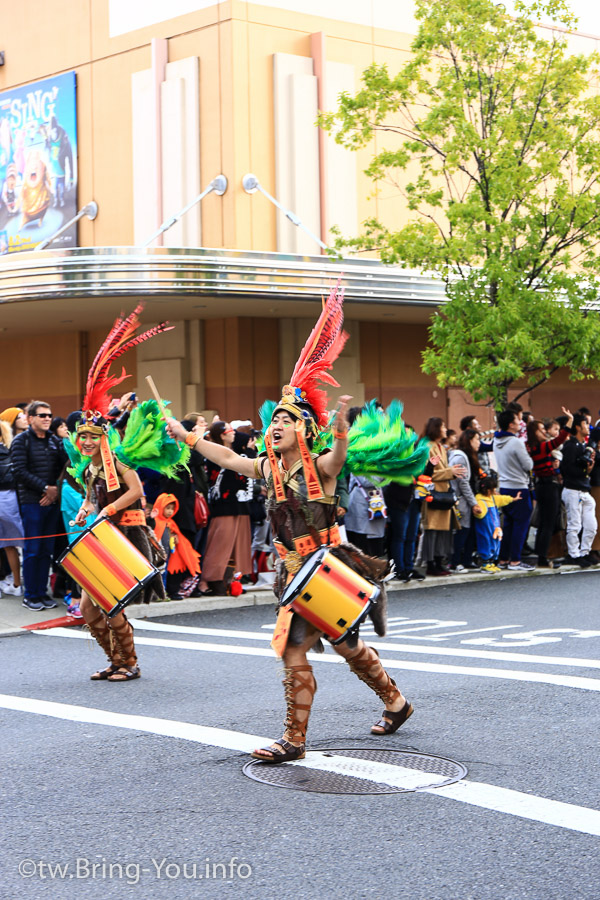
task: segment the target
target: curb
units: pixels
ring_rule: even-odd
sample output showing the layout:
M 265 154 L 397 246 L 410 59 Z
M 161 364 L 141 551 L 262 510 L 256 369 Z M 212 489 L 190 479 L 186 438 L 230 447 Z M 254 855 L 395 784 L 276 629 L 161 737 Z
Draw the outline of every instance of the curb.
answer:
M 275 599 L 270 587 L 259 590 L 251 590 L 238 597 L 224 596 L 190 598 L 184 600 L 156 602 L 147 605 L 132 604 L 128 611 L 136 613 L 135 618 L 145 619 L 200 612 L 274 605 Z M 394 594 L 470 583 L 504 581 L 519 579 L 535 578 L 596 572 L 600 573 L 600 568 L 594 566 L 584 570 L 576 566 L 563 566 L 558 569 L 534 569 L 530 572 L 511 572 L 505 571 L 496 575 L 487 575 L 477 571 L 437 578 L 429 577 L 423 581 L 404 583 L 394 579 L 386 584 L 389 594 Z M 31 630 L 16 626 L 4 629 L 0 628 L 0 638 L 21 635 Z

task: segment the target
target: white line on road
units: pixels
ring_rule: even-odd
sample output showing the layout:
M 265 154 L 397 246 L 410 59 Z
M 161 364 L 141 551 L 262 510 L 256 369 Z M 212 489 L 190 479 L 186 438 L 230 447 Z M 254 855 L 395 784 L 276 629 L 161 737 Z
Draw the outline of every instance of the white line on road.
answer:
M 22 697 L 0 694 L 0 708 L 46 716 L 75 722 L 122 728 L 186 740 L 210 746 L 249 753 L 255 746 L 271 743 L 271 739 L 245 733 L 173 720 L 111 712 L 105 710 Z M 443 797 L 501 813 L 583 833 L 600 836 L 600 811 L 544 798 L 497 786 L 463 780 L 453 785 L 425 788 L 421 792 Z M 324 769 L 324 761 L 317 752 L 293 765 Z M 389 766 L 381 763 L 381 778 L 376 777 L 377 766 L 371 762 L 369 778 L 380 783 L 389 783 Z M 353 757 L 337 757 L 338 765 L 343 766 L 345 761 L 357 763 Z M 326 757 L 326 765 L 331 766 L 331 757 Z M 358 777 L 366 777 L 361 773 Z
M 467 634 L 477 634 L 485 632 L 504 630 L 524 627 L 520 625 L 504 625 L 502 626 L 497 626 L 449 632 L 444 632 L 438 635 L 433 636 L 426 638 L 429 639 L 441 640 L 453 636 L 457 636 Z
M 505 669 L 480 668 L 429 663 L 412 662 L 389 658 L 382 658 L 381 662 L 386 668 L 442 674 L 497 678 L 525 682 L 548 684 L 592 691 L 600 691 L 600 679 L 595 679 L 576 676 L 560 675 Z M 271 649 L 256 647 L 243 647 L 234 645 L 137 637 L 135 644 L 181 650 L 187 650 L 275 658 Z M 32 633 L 50 637 L 62 637 L 88 640 L 88 634 L 60 628 L 36 631 Z M 341 664 L 345 661 L 339 656 L 328 655 L 316 653 L 308 653 L 307 658 L 314 662 Z
M 476 659 L 488 659 L 500 661 L 540 664 L 554 666 L 579 667 L 600 669 L 600 660 L 585 658 L 576 658 L 498 651 L 489 651 L 408 645 L 389 642 L 368 640 L 369 646 L 379 650 L 438 656 L 456 657 Z M 130 619 L 136 630 L 146 630 L 166 633 L 246 639 L 251 640 L 270 641 L 271 635 L 260 632 L 253 632 L 175 625 L 155 622 L 151 620 L 142 620 Z

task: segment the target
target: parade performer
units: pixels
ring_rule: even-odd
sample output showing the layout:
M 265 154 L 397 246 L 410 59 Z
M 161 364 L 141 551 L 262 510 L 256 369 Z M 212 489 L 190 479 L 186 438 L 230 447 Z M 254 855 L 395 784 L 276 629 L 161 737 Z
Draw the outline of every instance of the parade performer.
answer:
M 353 569 L 377 584 L 385 598 L 383 579 L 389 565 L 385 561 L 372 559 L 353 546 L 341 543 L 335 519 L 336 509 L 335 484 L 347 458 L 348 440 L 347 395 L 340 398 L 333 425 L 333 446 L 318 454 L 310 451 L 320 431 L 329 427 L 326 393 L 318 387 L 318 380 L 339 387 L 329 371 L 344 345 L 342 291 L 333 289 L 296 365 L 289 384 L 284 387 L 280 402 L 275 404 L 265 440 L 266 451 L 255 460 L 244 459 L 232 451 L 185 433 L 175 419 L 169 419 L 169 433 L 181 438 L 218 465 L 267 482 L 267 509 L 279 558 L 274 589 L 279 601 L 287 584 L 309 556 L 323 546 L 328 546 L 333 554 Z M 272 643 L 275 652 L 283 658 L 287 715 L 283 737 L 267 748 L 256 749 L 251 756 L 267 763 L 280 763 L 304 758 L 307 724 L 317 684 L 306 654 L 311 649 L 321 649 L 322 632 L 285 606 L 280 606 Z M 333 649 L 347 661 L 351 670 L 375 692 L 385 706 L 381 720 L 370 731 L 377 735 L 393 734 L 413 712 L 413 708 L 381 665 L 377 653 L 353 634 Z M 410 482 L 417 467 L 426 465 L 428 447 L 416 449 L 417 437 L 402 430 L 403 447 L 392 448 L 387 440 L 384 453 L 398 457 Z M 385 603 L 376 604 L 372 617 L 377 634 L 385 635 Z M 372 451 L 382 430 L 367 413 L 368 427 L 373 433 Z M 357 434 L 357 459 L 365 454 L 365 434 Z
M 179 447 L 168 435 L 157 403 L 153 400 L 143 402 L 132 411 L 124 437 L 108 424 L 106 417 L 111 404 L 110 391 L 127 377 L 124 368 L 120 377 L 108 374 L 112 362 L 131 348 L 168 329 L 162 324 L 136 336 L 141 305 L 129 316 L 117 320 L 95 358 L 88 375 L 80 422 L 75 431 L 65 442 L 72 466 L 68 471 L 85 489 L 85 497 L 73 524 L 83 526 L 91 513 L 97 512 L 99 517 L 107 517 L 148 560 L 153 560 L 153 549 L 141 504 L 143 489 L 136 469 L 142 465 L 171 476 L 179 466 L 184 465 L 190 453 L 186 446 Z M 130 681 L 140 677 L 133 635 L 133 628 L 122 611 L 110 618 L 93 601 L 86 592 L 82 591 L 80 610 L 92 635 L 109 658 L 109 666 L 92 674 L 91 679 L 118 682 Z M 164 587 L 159 573 L 145 587 L 138 600 L 147 603 L 156 598 L 164 599 Z

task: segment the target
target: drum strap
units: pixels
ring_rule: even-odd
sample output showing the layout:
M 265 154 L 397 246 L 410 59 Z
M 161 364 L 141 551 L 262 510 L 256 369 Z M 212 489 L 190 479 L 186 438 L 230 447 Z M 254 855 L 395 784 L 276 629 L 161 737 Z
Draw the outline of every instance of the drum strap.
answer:
M 272 540 L 279 557 L 286 562 L 286 568 L 290 571 L 292 570 L 288 566 L 288 558 L 291 565 L 297 572 L 304 558 L 308 556 L 322 546 L 338 546 L 341 542 L 341 538 L 338 525 L 334 524 L 329 528 L 322 529 L 318 533 L 320 540 L 319 546 L 310 534 L 300 536 L 294 539 L 294 550 L 292 551 L 285 547 L 282 542 L 276 539 Z
M 125 527 L 140 526 L 146 525 L 145 513 L 141 510 L 125 510 L 118 521 L 118 524 Z

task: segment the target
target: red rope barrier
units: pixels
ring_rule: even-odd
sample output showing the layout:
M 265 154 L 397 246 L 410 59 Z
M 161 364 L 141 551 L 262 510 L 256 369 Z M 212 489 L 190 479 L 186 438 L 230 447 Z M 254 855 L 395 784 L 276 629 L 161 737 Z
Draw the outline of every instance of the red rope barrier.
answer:
M 24 537 L 0 538 L 0 541 L 6 542 L 7 541 L 17 542 L 25 540 L 40 539 L 49 537 L 66 536 L 74 534 L 80 534 L 82 531 L 74 531 L 70 532 L 66 532 L 54 534 L 46 535 L 32 536 Z

